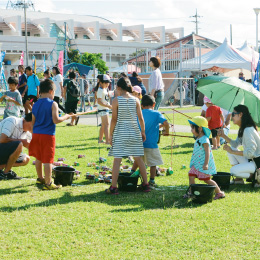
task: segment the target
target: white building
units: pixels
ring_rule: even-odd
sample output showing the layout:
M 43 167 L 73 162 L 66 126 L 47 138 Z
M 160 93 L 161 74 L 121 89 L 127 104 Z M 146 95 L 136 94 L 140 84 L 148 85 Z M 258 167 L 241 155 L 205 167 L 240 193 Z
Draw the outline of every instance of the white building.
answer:
M 150 28 L 145 28 L 143 24 L 139 25 L 125 26 L 121 23 L 116 24 L 104 18 L 95 16 L 52 13 L 47 13 L 35 11 L 27 11 L 27 25 L 28 43 L 29 65 L 33 64 L 31 60 L 33 55 L 37 58 L 37 67 L 42 63 L 44 55 L 49 58 L 46 61 L 48 67 L 56 64 L 58 52 L 68 46 L 73 49 L 77 49 L 82 53 L 86 52 L 93 53 L 102 53 L 103 60 L 107 62 L 107 66 L 111 69 L 119 66 L 135 52 L 137 51 L 157 48 L 163 44 L 173 41 L 184 36 L 184 28 L 167 29 L 163 26 Z M 24 14 L 23 10 L 12 10 L 0 9 L 0 49 L 6 52 L 5 63 L 15 66 L 19 64 L 19 59 L 22 52 L 25 51 L 25 31 Z M 66 28 L 66 33 L 67 45 L 65 41 L 65 26 Z

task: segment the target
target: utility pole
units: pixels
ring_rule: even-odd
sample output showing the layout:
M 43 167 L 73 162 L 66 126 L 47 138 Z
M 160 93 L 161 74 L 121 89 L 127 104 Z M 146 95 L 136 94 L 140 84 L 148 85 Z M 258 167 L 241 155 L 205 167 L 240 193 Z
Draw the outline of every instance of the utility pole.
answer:
M 196 10 L 196 14 L 194 16 L 190 16 L 190 18 L 195 18 L 195 21 L 190 21 L 193 22 L 196 24 L 196 34 L 198 34 L 198 28 L 199 30 L 198 26 L 198 22 L 199 24 L 198 18 L 200 18 L 204 16 L 199 16 L 197 13 L 197 8 Z

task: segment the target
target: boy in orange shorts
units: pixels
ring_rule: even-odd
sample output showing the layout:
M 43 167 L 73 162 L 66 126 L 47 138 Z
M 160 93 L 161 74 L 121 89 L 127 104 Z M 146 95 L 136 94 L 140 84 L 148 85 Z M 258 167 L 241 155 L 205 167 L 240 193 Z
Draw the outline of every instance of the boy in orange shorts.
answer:
M 53 101 L 55 89 L 55 85 L 50 79 L 46 79 L 40 83 L 40 92 L 41 96 L 37 102 L 34 105 L 32 109 L 32 119 L 33 131 L 32 140 L 29 146 L 29 155 L 36 158 L 36 169 L 38 177 L 36 183 L 39 184 L 44 184 L 43 190 L 50 190 L 57 189 L 61 187 L 60 185 L 55 185 L 52 181 L 51 177 L 52 171 L 52 163 L 54 162 L 55 150 L 55 134 L 56 124 L 62 122 L 72 116 L 67 114 L 59 118 L 58 111 L 58 107 L 57 103 Z M 44 171 L 45 177 L 43 177 L 43 173 L 42 164 L 44 164 Z

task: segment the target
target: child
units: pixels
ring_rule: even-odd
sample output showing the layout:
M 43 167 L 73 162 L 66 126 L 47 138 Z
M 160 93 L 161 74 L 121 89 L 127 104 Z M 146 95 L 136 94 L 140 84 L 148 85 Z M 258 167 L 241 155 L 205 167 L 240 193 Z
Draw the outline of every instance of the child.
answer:
M 220 107 L 213 105 L 209 98 L 205 98 L 204 101 L 207 107 L 206 116 L 206 118 L 208 122 L 209 129 L 211 130 L 212 136 L 212 142 L 213 146 L 212 150 L 216 150 L 220 148 L 220 138 L 217 134 L 218 131 L 222 126 L 223 125 L 225 129 L 225 127 L 223 122 L 225 122 L 222 112 L 220 108 Z
M 144 95 L 142 99 L 142 112 L 145 124 L 145 131 L 146 139 L 143 144 L 144 148 L 144 161 L 149 168 L 150 166 L 150 180 L 149 182 L 150 186 L 156 186 L 154 179 L 156 175 L 156 166 L 163 164 L 162 158 L 157 144 L 159 137 L 159 130 L 160 124 L 163 124 L 165 131 L 164 135 L 169 135 L 169 123 L 160 112 L 154 110 L 155 104 L 155 98 L 150 95 Z M 136 161 L 132 167 L 132 171 L 136 170 L 137 166 Z
M 139 100 L 131 95 L 132 91 L 132 87 L 129 79 L 123 77 L 118 80 L 117 85 L 117 90 L 118 96 L 113 100 L 112 105 L 112 117 L 110 129 L 110 138 L 112 146 L 109 152 L 109 156 L 113 156 L 114 160 L 112 172 L 112 184 L 109 189 L 106 190 L 106 194 L 107 193 L 118 195 L 117 182 L 120 168 L 120 164 L 123 157 L 133 156 L 135 160 L 139 167 L 141 175 L 143 179 L 142 188 L 144 192 L 149 192 L 150 190 L 149 184 L 147 182 L 147 175 L 145 165 L 141 158 L 144 154 L 143 142 L 146 139 L 145 134 L 145 127 L 140 105 Z M 141 133 L 138 126 L 137 117 L 139 120 L 141 128 Z
M 20 111 L 20 109 L 23 105 L 22 98 L 20 93 L 17 89 L 18 83 L 18 79 L 14 77 L 9 77 L 8 79 L 9 91 L 6 91 L 4 95 L 0 98 L 0 102 L 2 102 L 5 97 L 6 102 L 6 106 L 4 111 L 4 115 L 3 119 L 4 119 L 11 116 L 19 117 Z
M 142 96 L 141 92 L 142 94 L 142 89 L 138 86 L 137 85 L 133 87 L 133 91 L 132 95 L 138 98 L 140 102 L 141 98 L 142 100 Z
M 33 133 L 32 140 L 29 146 L 29 155 L 36 157 L 36 169 L 38 177 L 36 183 L 39 184 L 44 184 L 43 190 L 51 190 L 60 188 L 61 186 L 53 184 L 51 177 L 52 171 L 52 164 L 54 160 L 55 152 L 55 125 L 68 119 L 71 116 L 67 114 L 59 118 L 58 111 L 58 104 L 52 100 L 54 99 L 55 87 L 54 83 L 50 79 L 46 79 L 40 83 L 40 90 L 41 96 L 39 100 L 37 101 L 33 107 L 32 112 L 33 113 L 32 117 Z M 44 171 L 45 177 L 43 177 L 42 165 L 44 164 Z
M 195 178 L 202 180 L 207 184 L 216 186 L 215 191 L 216 194 L 214 198 L 215 199 L 225 198 L 225 193 L 221 191 L 216 182 L 211 179 L 211 175 L 216 174 L 216 169 L 212 152 L 210 146 L 209 137 L 211 132 L 208 127 L 208 123 L 205 118 L 200 116 L 195 116 L 192 120 L 188 120 L 190 124 L 192 133 L 196 139 L 194 146 L 193 154 L 190 163 L 189 180 L 189 184 L 195 184 Z M 184 199 L 189 197 L 192 195 L 189 193 L 184 195 Z
M 27 77 L 25 73 L 24 72 L 24 67 L 23 65 L 19 65 L 18 68 L 20 76 L 19 77 L 19 81 L 18 86 L 17 88 L 21 95 L 23 103 L 23 105 L 25 109 L 25 114 L 28 114 L 28 110 L 26 106 L 25 105 L 27 98 L 27 88 L 28 90 L 27 81 Z
M 107 89 L 111 81 L 109 76 L 105 74 L 103 74 L 99 79 L 99 87 L 97 93 L 98 112 L 101 118 L 101 124 L 99 136 L 99 143 L 104 143 L 103 138 L 103 134 L 105 135 L 106 143 L 106 144 L 110 145 L 109 138 L 109 110 L 113 107 L 109 104 L 109 100 L 108 93 Z

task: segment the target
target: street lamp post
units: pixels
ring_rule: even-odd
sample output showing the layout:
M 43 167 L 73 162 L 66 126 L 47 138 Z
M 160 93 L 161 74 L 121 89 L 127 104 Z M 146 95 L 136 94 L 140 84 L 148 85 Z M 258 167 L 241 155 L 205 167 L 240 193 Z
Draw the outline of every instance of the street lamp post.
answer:
M 25 31 L 25 41 L 26 57 L 26 66 L 28 66 L 29 55 L 28 54 L 28 43 L 27 28 L 27 22 L 26 11 L 27 5 L 25 1 L 25 0 L 24 1 L 24 6 L 23 4 L 24 10 L 24 15 Z
M 258 47 L 258 15 L 260 11 L 260 8 L 254 8 L 254 9 L 256 16 L 256 51 L 259 52 Z

